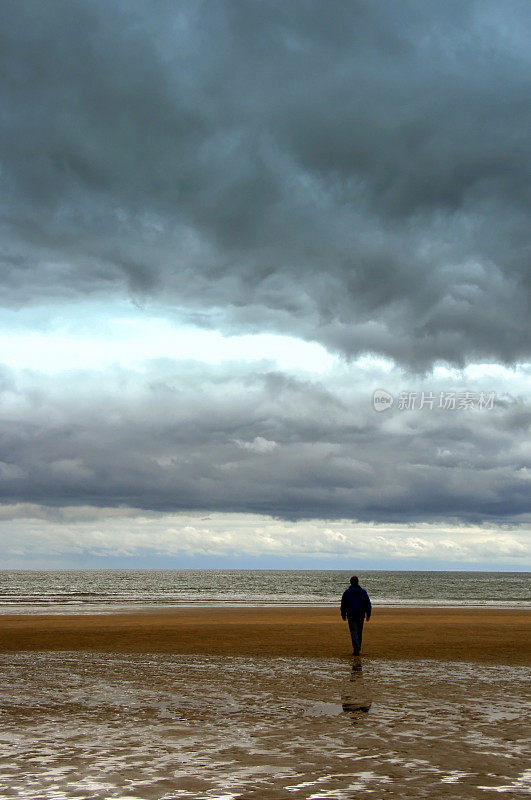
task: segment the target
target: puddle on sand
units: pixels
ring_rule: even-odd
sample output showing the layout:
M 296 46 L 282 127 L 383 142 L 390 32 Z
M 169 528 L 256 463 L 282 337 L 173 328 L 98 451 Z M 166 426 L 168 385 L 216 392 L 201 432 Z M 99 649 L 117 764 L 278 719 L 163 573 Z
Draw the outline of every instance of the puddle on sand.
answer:
M 506 794 L 521 797 L 531 794 L 525 703 L 531 669 L 431 662 L 349 662 L 344 660 L 211 658 L 186 656 L 57 653 L 0 655 L 0 797 L 30 800 L 104 799 L 171 800 L 178 798 L 221 800 L 275 800 L 283 798 L 353 798 L 366 791 L 372 798 L 487 798 Z

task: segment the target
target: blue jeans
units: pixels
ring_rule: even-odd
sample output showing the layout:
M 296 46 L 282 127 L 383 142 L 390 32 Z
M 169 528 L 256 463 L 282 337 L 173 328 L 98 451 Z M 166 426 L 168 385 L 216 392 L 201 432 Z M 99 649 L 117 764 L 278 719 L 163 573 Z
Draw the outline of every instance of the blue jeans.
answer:
M 348 623 L 352 641 L 353 650 L 354 654 L 358 655 L 361 649 L 364 618 L 348 618 Z

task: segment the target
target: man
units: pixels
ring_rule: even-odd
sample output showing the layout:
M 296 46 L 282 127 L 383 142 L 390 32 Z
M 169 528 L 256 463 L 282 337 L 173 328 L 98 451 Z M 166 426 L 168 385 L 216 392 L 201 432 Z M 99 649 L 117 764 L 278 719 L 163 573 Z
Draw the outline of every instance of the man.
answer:
M 359 586 L 359 581 L 357 576 L 352 576 L 350 580 L 350 587 L 343 593 L 341 603 L 341 615 L 343 620 L 348 620 L 349 627 L 353 646 L 353 655 L 360 655 L 364 620 L 370 621 L 372 608 L 368 594 L 363 588 Z

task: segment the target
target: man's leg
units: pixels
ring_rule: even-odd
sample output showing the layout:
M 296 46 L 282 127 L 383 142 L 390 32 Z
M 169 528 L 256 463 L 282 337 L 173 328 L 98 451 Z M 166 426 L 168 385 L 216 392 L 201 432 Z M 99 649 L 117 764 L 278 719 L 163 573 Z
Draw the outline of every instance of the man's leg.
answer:
M 363 618 L 356 620 L 357 628 L 358 639 L 359 645 L 359 649 L 361 650 L 363 632 L 364 618 Z
M 356 619 L 352 619 L 348 619 L 349 628 L 351 636 L 353 649 L 353 654 L 358 656 L 360 649 L 360 642 L 358 634 L 358 622 Z

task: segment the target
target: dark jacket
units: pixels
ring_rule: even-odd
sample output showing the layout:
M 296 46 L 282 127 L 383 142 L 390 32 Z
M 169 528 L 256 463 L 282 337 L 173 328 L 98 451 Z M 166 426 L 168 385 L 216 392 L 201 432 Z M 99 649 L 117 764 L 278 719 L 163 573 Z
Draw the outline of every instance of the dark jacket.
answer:
M 365 616 L 368 620 L 371 615 L 371 603 L 367 592 L 361 587 L 354 587 L 350 586 L 342 595 L 341 606 L 341 616 L 344 618 L 364 620 Z

